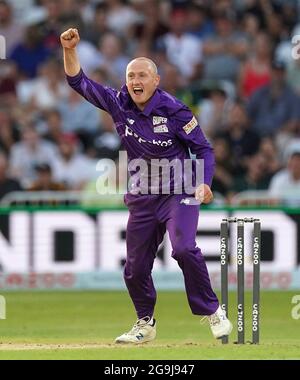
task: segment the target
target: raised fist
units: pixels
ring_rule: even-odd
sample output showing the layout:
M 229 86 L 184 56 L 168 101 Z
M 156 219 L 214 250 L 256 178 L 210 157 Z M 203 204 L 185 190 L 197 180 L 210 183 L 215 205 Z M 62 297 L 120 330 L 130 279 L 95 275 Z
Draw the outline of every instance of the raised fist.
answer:
M 61 43 L 63 47 L 64 48 L 75 49 L 78 44 L 80 40 L 80 37 L 77 29 L 69 28 L 71 29 L 69 29 L 61 34 L 60 39 Z

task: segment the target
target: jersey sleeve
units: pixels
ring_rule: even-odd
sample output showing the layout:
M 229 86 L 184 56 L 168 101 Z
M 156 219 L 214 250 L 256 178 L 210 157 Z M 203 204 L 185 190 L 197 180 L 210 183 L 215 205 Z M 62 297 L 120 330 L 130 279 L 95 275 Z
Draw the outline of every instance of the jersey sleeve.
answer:
M 213 149 L 210 144 L 207 140 L 203 132 L 200 127 L 196 118 L 192 113 L 187 107 L 184 107 L 175 114 L 176 131 L 176 135 L 178 139 L 190 149 L 191 153 L 195 155 L 197 159 L 204 159 L 204 183 L 210 186 L 212 182 L 214 171 L 215 165 L 215 161 Z
M 99 108 L 111 114 L 116 113 L 119 109 L 118 95 L 119 93 L 117 90 L 110 87 L 104 86 L 92 80 L 86 76 L 82 69 L 76 76 L 71 77 L 67 75 L 66 77 L 69 84 L 73 89 L 81 95 L 89 102 Z

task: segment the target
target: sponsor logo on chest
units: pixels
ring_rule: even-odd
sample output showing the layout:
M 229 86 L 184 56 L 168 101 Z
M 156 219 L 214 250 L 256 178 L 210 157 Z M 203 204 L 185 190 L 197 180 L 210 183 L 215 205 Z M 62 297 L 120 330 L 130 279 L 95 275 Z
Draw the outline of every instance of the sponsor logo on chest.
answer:
M 137 140 L 140 144 L 145 143 L 154 144 L 152 145 L 163 147 L 168 147 L 172 145 L 173 143 L 171 139 L 167 140 L 168 141 L 152 139 L 150 140 L 144 139 L 142 138 L 129 127 L 126 124 L 125 129 L 125 137 L 133 137 L 137 139 Z
M 154 130 L 153 128 L 154 133 L 165 133 L 169 131 L 167 126 L 166 124 L 168 120 L 167 118 L 159 116 L 153 116 L 153 122 Z

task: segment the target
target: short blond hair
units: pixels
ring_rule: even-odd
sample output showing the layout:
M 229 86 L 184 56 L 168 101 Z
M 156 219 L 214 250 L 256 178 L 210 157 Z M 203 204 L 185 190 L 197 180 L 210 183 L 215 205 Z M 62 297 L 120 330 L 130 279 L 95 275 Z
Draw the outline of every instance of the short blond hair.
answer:
M 149 63 L 154 73 L 155 74 L 157 75 L 158 74 L 158 70 L 157 66 L 154 62 L 154 61 L 149 58 L 145 57 L 138 57 L 134 59 L 128 63 L 126 71 L 127 71 L 129 65 L 136 61 L 143 60 Z

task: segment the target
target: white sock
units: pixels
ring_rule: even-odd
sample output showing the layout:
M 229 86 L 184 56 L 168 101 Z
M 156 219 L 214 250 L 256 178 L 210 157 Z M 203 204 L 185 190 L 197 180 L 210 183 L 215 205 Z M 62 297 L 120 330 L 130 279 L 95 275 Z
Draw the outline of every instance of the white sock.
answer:
M 154 319 L 152 315 L 150 322 L 149 320 L 149 323 L 152 327 L 154 324 Z

